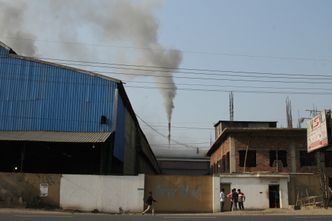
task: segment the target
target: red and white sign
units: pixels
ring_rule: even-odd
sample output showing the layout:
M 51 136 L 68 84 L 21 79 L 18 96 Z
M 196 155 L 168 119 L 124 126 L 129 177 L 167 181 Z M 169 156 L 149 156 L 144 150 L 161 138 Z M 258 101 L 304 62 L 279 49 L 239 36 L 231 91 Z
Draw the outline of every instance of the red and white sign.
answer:
M 307 151 L 310 152 L 319 149 L 323 147 L 328 146 L 328 137 L 327 128 L 326 113 L 327 112 L 323 111 L 316 116 L 307 122 Z

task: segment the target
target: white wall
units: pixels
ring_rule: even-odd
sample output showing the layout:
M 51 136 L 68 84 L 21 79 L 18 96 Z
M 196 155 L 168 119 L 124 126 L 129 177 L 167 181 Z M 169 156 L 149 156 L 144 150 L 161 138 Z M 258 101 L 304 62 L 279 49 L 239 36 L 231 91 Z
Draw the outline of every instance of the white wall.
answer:
M 120 207 L 127 212 L 138 212 L 142 211 L 144 203 L 143 201 L 144 195 L 144 175 L 134 176 L 105 176 L 83 175 L 63 175 L 61 179 L 60 188 L 60 206 L 64 209 L 77 209 L 83 211 L 92 211 L 96 209 L 101 212 L 118 213 Z
M 64 209 L 75 209 L 83 211 L 92 211 L 96 209 L 101 212 L 118 213 L 120 206 L 126 212 L 141 212 L 144 205 L 144 175 L 134 176 L 106 176 L 84 175 L 63 175 L 60 184 L 60 206 Z M 250 209 L 258 209 L 269 208 L 269 185 L 279 185 L 280 193 L 280 208 L 288 208 L 288 177 L 275 177 L 243 176 L 235 175 L 232 176 L 213 177 L 213 200 L 213 211 L 217 213 L 220 209 L 219 199 L 220 187 L 220 183 L 231 183 L 231 188 L 241 189 L 246 194 L 246 200 L 244 204 L 245 208 Z
M 220 177 L 218 176 L 219 177 L 214 176 L 212 181 L 213 183 L 213 197 L 212 195 L 213 199 L 212 198 L 213 205 L 213 212 L 220 212 Z
M 289 208 L 288 199 L 288 178 L 282 177 L 284 178 L 278 177 L 257 177 L 251 176 L 253 177 L 221 177 L 221 183 L 231 183 L 231 188 L 241 189 L 241 191 L 245 194 L 246 198 L 244 205 L 245 209 L 262 209 L 269 208 L 269 185 L 279 185 L 280 204 L 280 208 Z

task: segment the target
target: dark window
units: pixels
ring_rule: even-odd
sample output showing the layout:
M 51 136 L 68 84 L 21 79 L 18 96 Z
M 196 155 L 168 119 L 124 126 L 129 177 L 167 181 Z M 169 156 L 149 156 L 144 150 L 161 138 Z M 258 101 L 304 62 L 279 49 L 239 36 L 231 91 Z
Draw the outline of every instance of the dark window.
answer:
M 222 161 L 222 172 L 227 173 L 229 172 L 229 152 L 227 152 L 224 156 L 223 154 Z
M 313 166 L 317 165 L 316 162 L 315 153 L 309 153 L 306 151 L 300 151 L 300 165 L 301 167 L 308 166 Z
M 278 151 L 273 150 L 269 152 L 270 158 L 270 167 L 275 167 L 277 164 L 277 162 L 279 166 L 281 166 L 280 163 L 282 163 L 282 167 L 287 167 L 287 151 L 283 150 L 280 150 Z
M 225 172 L 225 155 L 223 155 L 221 161 L 221 173 Z
M 22 154 L 24 150 L 23 148 L 23 144 L 14 142 L 12 143 L 8 142 L 1 142 L 0 147 L 1 145 L 0 164 L 0 171 L 7 172 L 17 172 L 22 171 L 21 165 L 22 159 Z
M 108 122 L 108 120 L 106 116 L 102 115 L 100 119 L 100 124 L 107 124 Z
M 246 150 L 243 150 L 239 151 L 239 161 L 240 159 L 239 166 L 241 167 L 245 167 L 243 166 L 250 167 L 256 167 L 256 151 L 254 150 L 244 151 Z M 247 155 L 246 157 L 246 153 L 247 151 Z
M 332 151 L 326 151 L 325 154 L 325 167 L 332 167 Z
M 214 163 L 213 166 L 213 173 L 216 174 L 217 174 L 218 170 L 218 166 L 217 163 Z

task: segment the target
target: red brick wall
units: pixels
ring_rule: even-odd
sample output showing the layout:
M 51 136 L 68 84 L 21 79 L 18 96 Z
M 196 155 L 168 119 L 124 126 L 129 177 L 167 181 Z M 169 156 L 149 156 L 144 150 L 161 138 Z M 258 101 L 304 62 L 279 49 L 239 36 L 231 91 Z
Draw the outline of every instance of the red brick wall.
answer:
M 285 133 L 280 133 L 280 131 L 277 131 L 266 134 L 262 133 L 249 134 L 247 133 L 235 133 L 231 135 L 233 139 L 235 146 L 236 168 L 236 173 L 244 173 L 244 168 L 239 166 L 240 161 L 239 156 L 239 150 L 246 150 L 247 146 L 249 150 L 256 150 L 256 167 L 246 167 L 245 172 L 260 172 L 264 171 L 271 172 L 292 172 L 291 169 L 292 164 L 291 159 L 291 148 L 293 145 L 295 149 L 296 161 L 296 172 L 301 173 L 313 173 L 317 172 L 316 166 L 310 167 L 309 166 L 303 167 L 300 166 L 300 151 L 306 150 L 306 133 L 297 134 Z M 280 167 L 277 169 L 276 167 L 270 166 L 270 150 L 285 150 L 287 153 L 287 167 Z M 219 149 L 214 152 L 211 157 L 210 164 L 211 165 L 215 164 L 221 159 L 223 155 L 230 151 L 230 138 L 228 137 L 223 143 Z M 329 176 L 332 176 L 332 168 L 326 168 L 326 171 Z
M 211 155 L 210 160 L 210 166 L 212 166 L 212 165 L 217 163 L 220 159 L 221 161 L 222 156 L 226 154 L 226 153 L 230 151 L 230 139 L 228 139 L 230 138 L 226 139 L 220 147 Z
M 246 134 L 233 135 L 235 142 L 236 166 L 236 172 L 243 172 L 244 168 L 239 166 L 240 159 L 239 158 L 239 150 L 246 150 L 247 146 L 249 150 L 256 150 L 256 167 L 248 167 L 244 170 L 247 172 L 256 172 L 260 171 L 279 172 L 291 172 L 291 146 L 294 145 L 296 150 L 297 172 L 309 172 L 304 170 L 306 168 L 300 168 L 299 159 L 299 150 L 305 149 L 306 145 L 306 136 L 278 136 L 272 133 L 273 134 L 261 134 L 253 136 Z M 276 167 L 270 166 L 270 150 L 283 150 L 287 151 L 287 167 L 280 167 L 277 169 Z

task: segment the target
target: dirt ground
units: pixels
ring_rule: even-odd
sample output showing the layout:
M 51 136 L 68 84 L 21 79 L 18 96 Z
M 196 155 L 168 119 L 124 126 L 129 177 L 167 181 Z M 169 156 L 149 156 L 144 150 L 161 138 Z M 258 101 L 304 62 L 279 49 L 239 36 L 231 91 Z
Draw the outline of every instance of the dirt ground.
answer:
M 229 211 L 220 213 L 216 213 L 214 214 L 230 216 L 235 215 L 300 215 L 298 216 L 307 215 L 325 215 L 332 216 L 332 207 L 328 208 L 328 209 L 313 207 L 305 207 L 307 208 L 302 208 L 299 210 L 294 210 L 293 208 L 287 209 L 271 209 L 253 210 Z M 16 208 L 0 208 L 0 213 L 24 213 L 22 214 L 31 213 L 35 214 L 37 213 L 42 214 L 59 213 L 63 214 L 64 213 L 68 213 L 68 211 L 56 210 L 40 210 L 36 209 Z
M 272 209 L 254 210 L 245 210 L 229 212 L 224 212 L 220 214 L 227 215 L 233 215 L 231 214 L 238 215 L 242 214 L 245 215 L 332 215 L 332 207 L 326 208 L 328 209 L 323 208 L 311 207 L 305 207 L 298 210 L 294 210 L 293 208 L 287 209 L 279 209 L 281 208 L 276 209 Z

